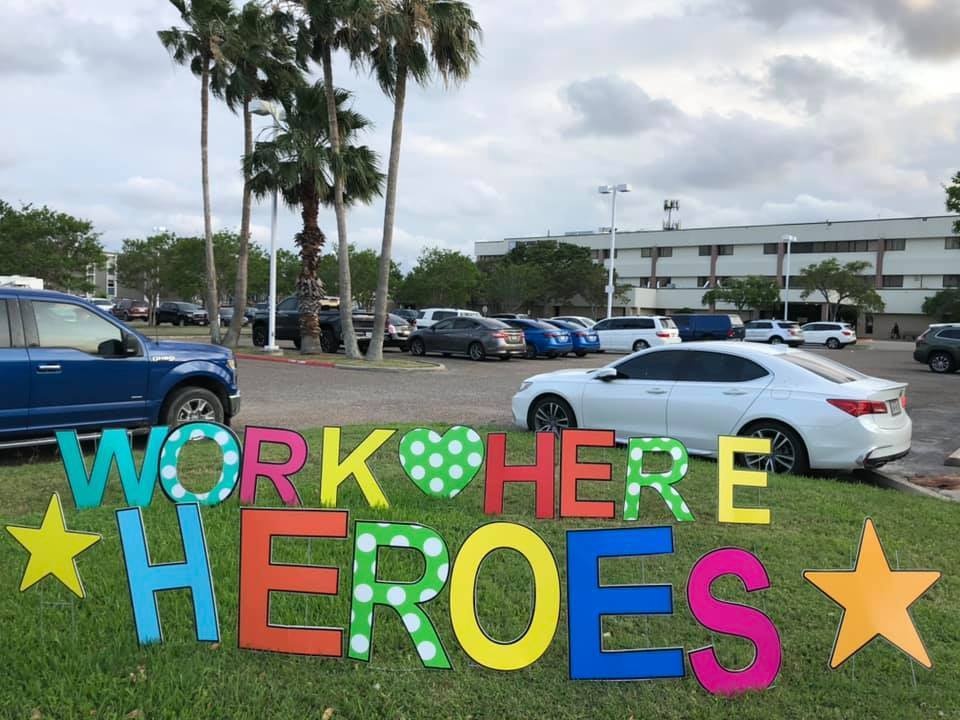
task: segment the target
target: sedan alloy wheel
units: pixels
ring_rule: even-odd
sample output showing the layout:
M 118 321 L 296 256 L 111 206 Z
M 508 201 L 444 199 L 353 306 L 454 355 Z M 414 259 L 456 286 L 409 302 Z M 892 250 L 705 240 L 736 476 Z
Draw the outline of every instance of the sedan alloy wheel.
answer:
M 562 430 L 577 427 L 571 407 L 563 400 L 556 397 L 545 397 L 536 402 L 532 410 L 532 428 L 534 432 L 550 432 L 559 436 Z
M 771 443 L 771 455 L 758 455 L 744 454 L 743 460 L 747 467 L 753 470 L 776 474 L 791 473 L 801 473 L 807 471 L 805 451 L 799 438 L 793 431 L 783 426 L 775 425 L 755 427 L 748 431 L 750 437 L 769 439 Z

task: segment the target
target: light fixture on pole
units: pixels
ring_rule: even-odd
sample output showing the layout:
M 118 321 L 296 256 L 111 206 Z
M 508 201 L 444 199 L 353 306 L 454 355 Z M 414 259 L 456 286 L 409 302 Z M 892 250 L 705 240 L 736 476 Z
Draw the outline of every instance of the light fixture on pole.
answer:
M 618 193 L 632 192 L 632 187 L 628 184 L 618 184 L 616 185 L 601 185 L 598 189 L 598 193 L 606 195 L 612 195 L 611 212 L 611 224 L 610 229 L 611 241 L 609 261 L 608 282 L 606 289 L 607 293 L 607 312 L 606 317 L 611 317 L 612 313 L 614 286 L 614 265 L 616 250 L 616 201 Z
M 268 321 L 268 333 L 267 344 L 264 348 L 264 352 L 279 352 L 280 348 L 276 344 L 276 316 L 277 294 L 277 250 L 276 246 L 278 218 L 278 190 L 274 189 L 272 200 L 269 274 Z M 277 136 L 279 124 L 284 116 L 283 108 L 273 102 L 258 100 L 253 103 L 250 112 L 257 115 L 273 117 L 273 140 Z
M 784 312 L 784 321 L 788 321 L 790 281 L 791 247 L 793 243 L 797 241 L 796 237 L 792 235 L 783 235 L 780 240 L 786 243 L 787 247 L 786 256 L 785 289 Z

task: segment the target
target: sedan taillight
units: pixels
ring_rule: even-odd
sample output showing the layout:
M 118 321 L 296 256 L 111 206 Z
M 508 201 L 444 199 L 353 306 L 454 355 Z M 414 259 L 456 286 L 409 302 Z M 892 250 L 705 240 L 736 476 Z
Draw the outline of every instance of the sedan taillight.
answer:
M 828 403 L 855 417 L 874 414 L 885 414 L 888 412 L 886 403 L 881 401 L 855 400 L 845 399 L 827 399 Z
M 503 332 L 496 332 L 491 335 L 492 338 L 499 339 L 507 339 L 507 334 Z

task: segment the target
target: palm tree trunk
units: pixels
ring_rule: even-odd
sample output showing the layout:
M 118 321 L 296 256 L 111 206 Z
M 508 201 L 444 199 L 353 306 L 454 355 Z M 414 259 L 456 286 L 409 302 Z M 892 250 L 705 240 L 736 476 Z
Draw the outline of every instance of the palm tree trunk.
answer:
M 248 278 L 249 244 L 251 213 L 251 190 L 248 177 L 244 176 L 240 233 L 238 248 L 237 269 L 233 306 L 234 312 L 224 344 L 235 349 L 239 342 L 246 306 Z M 249 157 L 253 152 L 253 140 L 252 117 L 250 110 L 250 98 L 245 97 L 243 101 L 242 113 L 244 129 L 244 156 Z
M 378 268 L 378 275 L 374 316 L 374 331 L 366 356 L 367 361 L 382 362 L 384 333 L 376 329 L 386 327 L 388 299 L 394 225 L 396 212 L 396 202 L 407 76 L 407 67 L 401 62 L 397 67 L 396 84 L 394 95 L 394 111 L 385 198 L 385 209 L 382 242 Z
M 219 314 L 219 304 L 212 229 L 212 214 L 210 198 L 208 149 L 209 99 L 209 85 L 210 79 L 209 58 L 205 58 L 201 76 L 201 164 L 203 208 L 204 220 L 207 291 L 206 300 L 209 317 L 210 338 L 213 344 L 220 344 L 221 339 L 219 322 L 215 321 Z
M 334 173 L 333 203 L 337 226 L 338 244 L 338 274 L 340 301 L 340 313 L 343 342 L 346 356 L 353 359 L 361 358 L 352 321 L 352 286 L 349 249 L 347 234 L 343 174 L 340 170 L 340 150 L 341 146 L 334 85 L 333 81 L 332 52 L 329 45 L 325 45 L 322 54 L 322 64 Z
M 301 268 L 297 283 L 297 290 L 299 301 L 299 317 L 302 354 L 316 354 L 321 352 L 318 314 L 321 308 L 323 288 L 317 276 L 317 271 L 321 250 L 325 242 L 325 238 L 318 225 L 319 199 L 315 188 L 306 183 L 301 187 L 301 201 L 303 228 L 295 240 L 300 248 Z

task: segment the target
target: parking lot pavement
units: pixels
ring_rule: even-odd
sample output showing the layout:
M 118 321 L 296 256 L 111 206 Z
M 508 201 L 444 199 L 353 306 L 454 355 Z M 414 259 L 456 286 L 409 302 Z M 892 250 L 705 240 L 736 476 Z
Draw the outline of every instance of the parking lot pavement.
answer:
M 563 369 L 599 367 L 620 356 L 606 354 L 575 358 L 476 362 L 454 357 L 443 359 L 446 372 L 388 373 L 308 367 L 246 360 L 240 361 L 240 382 L 245 401 L 237 424 L 272 425 L 297 429 L 357 423 L 460 423 L 506 427 L 512 425 L 510 402 L 521 381 L 531 375 Z M 817 349 L 811 350 L 877 377 L 908 382 L 908 410 L 914 422 L 913 450 L 905 460 L 885 467 L 882 471 L 904 477 L 958 475 L 960 468 L 944 467 L 944 457 L 960 446 L 960 402 L 960 375 L 936 375 L 912 359 L 913 344 L 881 341 L 836 351 Z

